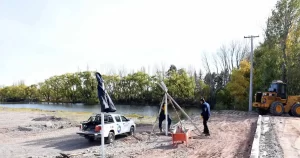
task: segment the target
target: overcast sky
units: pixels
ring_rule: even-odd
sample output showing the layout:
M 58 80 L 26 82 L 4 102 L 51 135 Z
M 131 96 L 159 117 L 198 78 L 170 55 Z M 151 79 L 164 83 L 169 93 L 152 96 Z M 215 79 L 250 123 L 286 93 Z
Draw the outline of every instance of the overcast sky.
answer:
M 0 0 L 0 85 L 10 85 L 20 80 L 24 80 L 26 84 L 38 83 L 51 76 L 81 70 L 86 70 L 88 64 L 89 70 L 96 70 L 103 74 L 110 70 L 117 70 L 124 67 L 128 70 L 139 69 L 143 66 L 152 73 L 155 66 L 161 67 L 162 63 L 168 68 L 173 63 L 179 68 L 192 66 L 204 70 L 201 60 L 202 53 L 215 53 L 222 44 L 226 44 L 233 40 L 243 41 L 245 35 L 260 35 L 260 39 L 255 39 L 255 46 L 263 39 L 262 33 L 266 20 L 275 4 L 276 0 L 183 0 L 179 1 L 173 0 L 90 0 Z

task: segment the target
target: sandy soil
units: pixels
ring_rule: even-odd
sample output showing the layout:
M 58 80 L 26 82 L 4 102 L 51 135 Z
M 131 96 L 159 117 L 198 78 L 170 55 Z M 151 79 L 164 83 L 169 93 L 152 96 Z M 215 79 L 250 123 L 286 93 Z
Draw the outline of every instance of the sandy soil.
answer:
M 300 118 L 290 117 L 272 117 L 273 122 L 275 126 L 274 126 L 278 140 L 281 145 L 284 157 L 289 158 L 300 157 Z
M 170 136 L 159 135 L 156 137 L 152 136 L 148 139 L 152 127 L 151 123 L 138 125 L 135 136 L 118 136 L 114 144 L 106 145 L 106 153 L 107 157 L 128 157 L 147 158 L 158 157 L 162 158 L 167 157 L 213 157 L 217 158 L 244 157 L 249 157 L 253 138 L 256 126 L 257 115 L 242 112 L 228 111 L 221 112 L 213 112 L 211 119 L 208 124 L 211 133 L 210 137 L 201 136 L 195 135 L 196 131 L 191 133 L 193 133 L 187 148 L 183 143 L 174 147 Z M 0 154 L 2 158 L 35 157 L 59 157 L 60 153 L 69 154 L 74 155 L 72 157 L 98 157 L 101 143 L 98 141 L 91 143 L 76 134 L 78 130 L 78 121 L 88 119 L 87 115 L 69 115 L 65 117 L 60 113 L 56 112 L 33 111 L 15 111 L 2 108 L 0 112 Z M 202 131 L 203 127 L 199 116 L 191 116 L 199 129 Z M 184 122 L 185 128 L 193 129 L 193 126 L 188 122 Z

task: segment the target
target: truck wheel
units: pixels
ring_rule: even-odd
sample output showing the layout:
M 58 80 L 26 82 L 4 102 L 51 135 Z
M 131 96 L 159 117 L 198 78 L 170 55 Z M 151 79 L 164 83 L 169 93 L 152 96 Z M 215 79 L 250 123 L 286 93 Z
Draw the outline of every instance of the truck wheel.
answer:
M 132 136 L 132 134 L 133 136 L 135 131 L 134 130 L 134 126 L 131 126 L 130 131 L 129 130 L 128 135 Z
M 293 116 L 298 117 L 300 117 L 300 104 L 298 103 L 297 103 L 293 105 L 291 111 L 293 115 Z
M 89 143 L 90 142 L 94 142 L 95 141 L 94 137 L 89 137 L 91 138 L 88 138 Z
M 115 139 L 115 135 L 114 132 L 110 132 L 107 138 L 106 139 L 106 143 L 109 144 L 113 143 Z
M 270 113 L 275 116 L 281 116 L 283 114 L 284 110 L 283 104 L 280 102 L 276 101 L 272 103 L 270 109 Z

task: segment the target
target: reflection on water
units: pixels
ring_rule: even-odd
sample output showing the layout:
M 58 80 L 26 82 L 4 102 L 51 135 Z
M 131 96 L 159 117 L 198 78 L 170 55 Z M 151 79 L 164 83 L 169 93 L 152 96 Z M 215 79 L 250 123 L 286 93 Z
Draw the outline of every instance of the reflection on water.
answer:
M 73 104 L 40 104 L 42 103 L 36 104 L 20 104 L 16 103 L 10 104 L 4 103 L 0 103 L 0 107 L 21 108 L 29 108 L 47 110 L 58 110 L 65 111 L 84 112 L 88 112 L 99 113 L 100 111 L 100 105 L 93 105 Z M 136 114 L 146 116 L 156 116 L 158 113 L 159 107 L 157 106 L 129 105 L 115 105 L 117 109 L 116 113 L 123 114 Z M 202 110 L 199 108 L 193 107 L 189 107 L 187 108 L 183 108 L 185 112 L 189 115 L 195 114 L 199 114 Z M 172 107 L 168 107 L 169 111 L 171 115 L 176 115 Z M 177 108 L 178 112 L 180 111 Z

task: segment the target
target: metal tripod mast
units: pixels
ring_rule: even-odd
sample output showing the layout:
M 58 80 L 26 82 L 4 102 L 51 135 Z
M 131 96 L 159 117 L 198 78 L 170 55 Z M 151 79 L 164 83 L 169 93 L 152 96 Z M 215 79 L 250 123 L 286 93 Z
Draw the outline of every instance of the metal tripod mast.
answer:
M 196 129 L 197 129 L 200 134 L 201 132 L 197 127 L 192 120 L 185 112 L 176 102 L 167 92 L 167 89 L 164 83 L 165 82 L 162 82 L 159 84 L 162 89 L 164 90 L 166 98 L 164 99 L 169 98 L 174 104 L 175 102 L 175 104 L 181 111 L 191 122 Z M 167 121 L 167 116 L 166 119 Z M 166 134 L 167 136 L 167 133 Z

